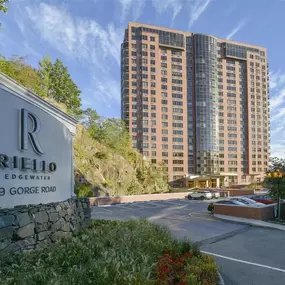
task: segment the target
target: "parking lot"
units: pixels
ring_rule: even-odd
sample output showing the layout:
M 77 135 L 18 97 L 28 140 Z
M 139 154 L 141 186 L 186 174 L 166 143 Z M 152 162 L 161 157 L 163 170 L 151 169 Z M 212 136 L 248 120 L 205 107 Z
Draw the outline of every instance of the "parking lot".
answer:
M 92 213 L 92 219 L 99 219 L 126 220 L 136 218 L 145 218 L 154 223 L 166 225 L 174 236 L 178 238 L 186 238 L 192 241 L 200 244 L 202 251 L 215 257 L 226 285 L 285 285 L 285 265 L 284 261 L 285 251 L 285 233 L 281 231 L 250 227 L 246 225 L 238 224 L 217 220 L 210 215 L 207 210 L 207 204 L 212 201 L 184 200 L 176 200 L 141 202 L 101 207 L 94 207 Z

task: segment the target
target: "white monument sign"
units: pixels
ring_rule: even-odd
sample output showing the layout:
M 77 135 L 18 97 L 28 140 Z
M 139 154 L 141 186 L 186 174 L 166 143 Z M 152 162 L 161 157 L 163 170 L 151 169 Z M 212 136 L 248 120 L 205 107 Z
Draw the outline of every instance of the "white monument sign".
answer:
M 73 193 L 73 155 L 72 138 L 75 133 L 76 121 L 72 118 L 64 113 L 38 96 L 32 93 L 4 75 L 0 74 L 0 208 L 10 208 L 17 205 L 30 204 L 43 204 L 51 202 L 63 201 L 71 197 Z

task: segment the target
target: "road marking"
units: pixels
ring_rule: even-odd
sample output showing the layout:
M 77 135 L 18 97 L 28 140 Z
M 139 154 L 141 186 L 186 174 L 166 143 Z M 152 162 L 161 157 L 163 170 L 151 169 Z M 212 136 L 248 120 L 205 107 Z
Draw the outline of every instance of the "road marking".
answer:
M 242 263 L 252 265 L 269 269 L 285 273 L 285 269 L 282 269 L 265 265 L 260 264 L 246 261 L 229 257 L 213 253 L 205 251 L 201 251 L 202 253 L 218 257 L 226 259 L 233 261 Z
M 189 216 L 195 218 L 205 220 L 213 221 L 217 221 L 216 219 L 209 217 L 204 217 L 207 215 L 202 215 L 200 214 L 199 216 L 199 213 L 193 212 L 194 213 L 189 213 Z

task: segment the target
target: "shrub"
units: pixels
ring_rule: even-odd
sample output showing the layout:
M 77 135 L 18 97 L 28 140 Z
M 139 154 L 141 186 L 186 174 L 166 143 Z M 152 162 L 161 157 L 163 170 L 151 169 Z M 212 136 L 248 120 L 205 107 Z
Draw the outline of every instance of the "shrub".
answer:
M 86 197 L 92 197 L 94 196 L 93 192 L 90 187 L 89 185 L 85 184 L 76 184 L 74 189 L 74 193 L 79 197 L 81 198 Z
M 213 213 L 214 209 L 214 204 L 212 203 L 210 204 L 209 204 L 207 209 L 208 209 L 209 212 Z
M 211 283 L 209 278 L 213 278 L 215 268 L 208 259 L 203 259 L 198 248 L 187 241 L 178 241 L 172 238 L 166 228 L 159 226 L 155 226 L 144 220 L 133 220 L 128 222 L 114 221 L 95 221 L 87 228 L 68 240 L 60 242 L 44 250 L 0 258 L 0 275 L 1 285 L 53 285 L 57 284 L 62 285 L 74 284 L 79 285 L 91 284 L 110 285 L 156 285 L 161 284 L 158 278 L 159 274 L 157 270 L 162 263 L 163 253 L 167 250 L 175 255 L 173 259 L 177 263 L 181 257 L 186 260 L 185 267 L 185 274 L 194 280 L 203 280 L 202 285 L 216 285 L 216 283 Z M 199 272 L 199 267 L 205 268 L 205 283 L 203 273 Z M 196 283 L 184 283 L 192 285 Z

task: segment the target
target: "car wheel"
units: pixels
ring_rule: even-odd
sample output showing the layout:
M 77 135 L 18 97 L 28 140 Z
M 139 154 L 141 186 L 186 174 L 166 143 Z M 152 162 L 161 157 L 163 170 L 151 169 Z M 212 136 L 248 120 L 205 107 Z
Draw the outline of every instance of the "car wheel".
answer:
M 203 196 L 200 197 L 201 200 L 205 200 L 205 197 Z
M 189 194 L 188 199 L 188 200 L 192 200 L 192 198 Z

